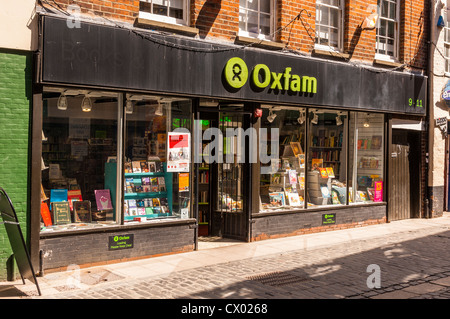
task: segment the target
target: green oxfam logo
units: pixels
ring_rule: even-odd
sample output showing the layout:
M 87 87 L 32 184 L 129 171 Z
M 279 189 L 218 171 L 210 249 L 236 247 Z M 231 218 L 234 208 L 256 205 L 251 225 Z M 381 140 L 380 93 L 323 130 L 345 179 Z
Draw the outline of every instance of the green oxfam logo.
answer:
M 225 67 L 225 77 L 229 85 L 234 88 L 241 88 L 246 82 L 248 78 L 248 69 L 246 64 L 241 58 L 235 57 L 230 59 L 227 63 Z
M 287 66 L 282 73 L 272 72 L 266 64 L 257 64 L 252 71 L 252 75 L 250 79 L 254 87 L 261 89 L 268 87 L 273 90 L 282 90 L 294 92 L 308 93 L 313 94 L 317 93 L 317 79 L 314 77 L 291 74 L 292 68 Z M 225 78 L 228 84 L 233 88 L 238 89 L 244 86 L 249 78 L 249 72 L 246 64 L 240 57 L 233 57 L 226 63 L 224 71 Z

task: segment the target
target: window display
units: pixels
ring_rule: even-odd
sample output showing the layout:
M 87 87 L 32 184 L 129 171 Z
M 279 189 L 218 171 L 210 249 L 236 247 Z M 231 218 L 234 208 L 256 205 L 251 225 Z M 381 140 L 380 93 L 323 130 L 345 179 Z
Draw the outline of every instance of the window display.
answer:
M 190 154 L 191 104 L 190 100 L 155 96 L 127 95 L 128 110 L 126 116 L 126 134 L 124 172 L 124 222 L 142 222 L 159 218 L 190 218 L 190 187 L 191 183 L 190 164 Z
M 309 113 L 309 138 L 308 161 L 308 183 L 307 187 L 308 201 L 309 205 L 333 205 L 346 204 L 346 145 L 347 119 L 348 117 L 346 112 L 312 109 Z
M 299 209 L 304 208 L 305 202 L 305 139 L 306 116 L 305 109 L 299 108 L 292 108 L 271 106 L 270 108 L 264 108 L 261 120 L 260 148 L 262 148 L 262 154 L 270 157 L 270 161 L 266 163 L 261 162 L 261 184 L 260 189 L 261 211 L 269 211 L 287 209 Z
M 350 143 L 351 147 L 350 158 L 350 166 L 351 178 L 349 182 L 349 203 L 379 202 L 383 201 L 383 178 L 384 122 L 384 118 L 382 114 L 354 112 L 351 113 L 350 136 Z
M 41 201 L 42 231 L 66 230 L 87 227 L 100 226 L 117 222 L 120 210 L 116 205 L 116 180 L 110 178 L 111 172 L 115 173 L 115 163 L 117 156 L 117 129 L 118 97 L 116 93 L 67 89 L 45 88 L 43 96 L 42 168 Z
M 305 109 L 276 106 L 264 107 L 261 120 L 260 145 L 261 182 L 260 189 L 260 212 L 302 209 L 310 207 L 367 203 L 383 201 L 384 118 L 382 114 L 314 109 L 309 109 L 306 116 Z M 308 120 L 307 140 L 308 148 L 305 148 L 305 125 Z M 271 161 L 263 161 L 269 157 Z
M 124 109 L 118 93 L 57 88 L 46 88 L 44 92 L 43 107 L 41 211 L 41 231 L 70 230 L 133 222 L 140 222 L 164 218 L 190 218 L 191 174 L 190 156 L 191 100 L 158 96 L 124 95 Z M 124 112 L 125 135 L 118 131 L 118 122 Z M 124 158 L 123 167 L 118 167 L 118 158 Z M 124 147 L 123 152 L 118 153 L 118 145 L 123 143 Z M 177 164 L 168 168 L 168 161 Z M 119 188 L 117 182 L 123 183 Z

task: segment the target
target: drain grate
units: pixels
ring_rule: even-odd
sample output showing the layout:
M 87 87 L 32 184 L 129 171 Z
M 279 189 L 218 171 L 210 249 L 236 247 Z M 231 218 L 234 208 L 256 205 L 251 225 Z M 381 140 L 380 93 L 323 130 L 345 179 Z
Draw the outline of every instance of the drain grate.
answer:
M 246 277 L 246 279 L 257 281 L 263 284 L 273 286 L 277 286 L 275 287 L 282 286 L 291 285 L 311 280 L 306 277 L 301 277 L 284 272 L 272 272 L 268 273 Z
M 80 278 L 82 283 L 88 285 L 95 285 L 102 282 L 109 282 L 117 280 L 123 279 L 124 277 L 117 275 L 108 270 L 100 269 L 98 270 L 90 270 L 82 273 Z

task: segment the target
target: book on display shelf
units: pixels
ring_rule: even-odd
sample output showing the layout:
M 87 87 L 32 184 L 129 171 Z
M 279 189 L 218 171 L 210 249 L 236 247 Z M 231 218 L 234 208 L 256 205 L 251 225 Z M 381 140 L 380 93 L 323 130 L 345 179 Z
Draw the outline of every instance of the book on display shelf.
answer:
M 111 210 L 113 209 L 111 200 L 110 191 L 109 189 L 104 189 L 100 190 L 94 190 L 96 201 L 97 206 L 97 210 L 101 211 L 106 210 Z
M 92 222 L 91 206 L 91 202 L 89 200 L 86 200 L 82 201 L 77 201 L 73 203 L 74 211 L 74 221 L 77 222 L 83 222 L 88 223 Z

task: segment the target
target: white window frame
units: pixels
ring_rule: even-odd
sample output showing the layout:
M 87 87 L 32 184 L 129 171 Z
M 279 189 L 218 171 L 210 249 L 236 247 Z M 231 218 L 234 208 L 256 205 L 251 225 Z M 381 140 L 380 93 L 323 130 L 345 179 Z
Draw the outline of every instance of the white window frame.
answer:
M 450 7 L 448 8 L 444 8 L 444 21 L 445 25 L 443 28 L 444 30 L 443 35 L 444 33 L 444 38 L 442 42 L 444 47 L 443 54 L 445 61 L 444 60 L 445 66 L 444 71 L 446 76 L 450 76 L 450 23 L 449 19 L 450 19 L 449 13 Z
M 378 19 L 376 35 L 375 50 L 375 59 L 390 61 L 397 61 L 399 57 L 399 40 L 400 18 L 400 6 L 401 4 L 399 0 L 378 0 L 378 15 L 379 15 Z M 394 42 L 393 46 L 394 50 L 393 55 L 378 52 L 382 49 L 377 47 L 381 44 L 378 40 L 379 36 L 379 31 L 381 27 L 381 24 L 385 23 L 388 21 L 394 22 L 394 39 L 393 37 Z M 396 6 L 395 20 L 388 17 L 381 16 L 382 10 L 381 4 L 387 4 L 395 2 Z M 388 31 L 386 27 L 386 36 L 382 36 L 383 38 L 390 39 L 387 35 Z M 390 9 L 388 6 L 388 11 Z M 389 11 L 388 12 L 389 17 Z
M 172 24 L 183 25 L 185 26 L 188 25 L 189 7 L 189 0 L 182 0 L 183 2 L 183 18 L 181 19 L 174 18 L 169 16 L 165 16 L 144 11 L 139 11 L 139 18 L 141 18 L 151 20 L 168 23 Z M 155 0 L 140 0 L 140 2 L 152 3 Z M 168 5 L 167 6 L 168 9 L 167 12 L 169 15 L 170 3 L 171 0 L 167 0 Z
M 315 41 L 318 41 L 320 43 L 315 43 L 315 49 L 330 51 L 336 51 L 340 52 L 343 50 L 344 18 L 344 8 L 345 0 L 339 0 L 338 6 L 331 5 L 324 3 L 320 0 L 316 0 L 316 20 Z M 321 9 L 324 8 L 328 8 L 329 12 L 332 10 L 338 10 L 338 23 L 337 27 L 329 25 L 325 25 L 319 24 L 319 18 L 322 12 Z M 318 30 L 322 29 L 317 27 L 331 28 L 338 30 L 338 43 L 337 47 L 331 46 L 330 41 L 329 32 L 323 32 Z M 328 35 L 328 45 L 321 44 L 319 39 L 324 39 Z M 324 37 L 319 36 L 323 33 Z
M 241 10 L 245 11 L 246 16 L 249 11 L 258 12 L 258 24 L 259 26 L 260 6 L 260 1 L 264 0 L 240 0 L 239 5 L 239 36 L 247 37 L 256 38 L 263 40 L 273 41 L 274 39 L 275 14 L 275 7 L 276 9 L 275 2 L 276 0 L 270 0 L 270 33 L 267 35 L 259 33 L 250 32 L 246 30 L 242 30 L 240 26 L 241 14 Z M 254 11 L 247 8 L 247 4 L 253 1 L 258 1 L 258 10 Z M 243 2 L 245 5 L 245 7 L 242 6 Z

